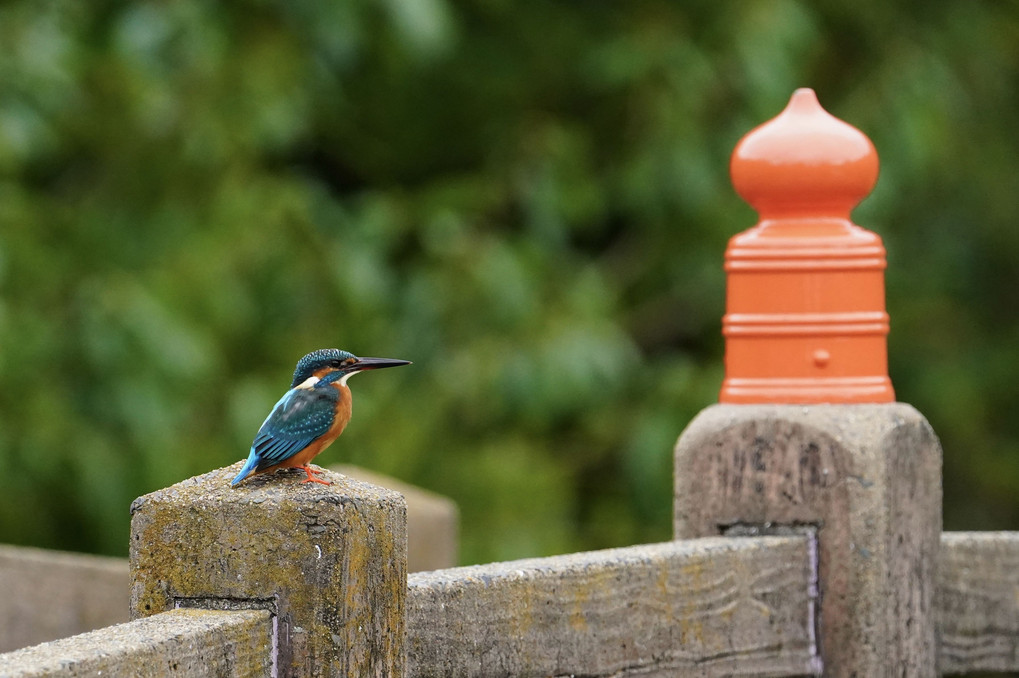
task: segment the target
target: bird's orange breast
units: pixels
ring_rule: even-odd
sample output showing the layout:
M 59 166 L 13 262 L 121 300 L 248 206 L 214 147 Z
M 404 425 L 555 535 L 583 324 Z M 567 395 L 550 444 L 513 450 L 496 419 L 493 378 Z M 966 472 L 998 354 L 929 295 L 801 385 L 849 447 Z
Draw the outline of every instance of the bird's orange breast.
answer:
M 335 406 L 334 418 L 330 427 L 324 434 L 317 438 L 301 451 L 279 464 L 266 469 L 267 472 L 278 468 L 302 467 L 306 465 L 339 437 L 350 420 L 352 411 L 352 404 L 351 393 L 346 385 L 336 382 L 329 384 L 339 390 L 339 397 Z

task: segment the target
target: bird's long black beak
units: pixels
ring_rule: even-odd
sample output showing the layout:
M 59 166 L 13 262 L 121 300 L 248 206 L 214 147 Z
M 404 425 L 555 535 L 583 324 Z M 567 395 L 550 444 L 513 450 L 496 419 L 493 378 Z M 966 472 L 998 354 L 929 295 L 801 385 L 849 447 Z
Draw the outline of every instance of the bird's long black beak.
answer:
M 397 359 L 362 357 L 355 363 L 347 367 L 344 371 L 352 373 L 361 371 L 393 367 L 411 364 L 411 361 Z

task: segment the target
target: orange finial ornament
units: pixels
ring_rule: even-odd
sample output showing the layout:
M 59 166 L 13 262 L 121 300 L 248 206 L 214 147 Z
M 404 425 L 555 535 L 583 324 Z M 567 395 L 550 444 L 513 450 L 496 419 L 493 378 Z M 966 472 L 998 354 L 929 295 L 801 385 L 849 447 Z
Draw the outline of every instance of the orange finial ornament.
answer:
M 725 375 L 719 401 L 727 403 L 873 403 L 894 401 L 894 394 L 887 370 L 887 335 L 890 327 L 884 300 L 885 250 L 879 236 L 850 222 L 850 211 L 874 188 L 879 159 L 871 142 L 862 132 L 830 115 L 820 105 L 812 89 L 797 89 L 783 113 L 748 133 L 735 147 L 730 168 L 735 190 L 759 213 L 758 225 L 731 238 L 725 257 L 727 277 L 727 311 L 722 324 L 726 342 Z

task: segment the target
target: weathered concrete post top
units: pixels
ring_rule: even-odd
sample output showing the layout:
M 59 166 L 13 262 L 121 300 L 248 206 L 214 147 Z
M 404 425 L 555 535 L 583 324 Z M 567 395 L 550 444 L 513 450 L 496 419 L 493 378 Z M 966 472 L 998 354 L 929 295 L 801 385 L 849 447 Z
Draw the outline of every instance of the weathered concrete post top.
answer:
M 304 473 L 281 473 L 253 477 L 235 488 L 228 483 L 241 467 L 239 463 L 185 481 L 139 498 L 132 506 L 130 561 L 132 584 L 132 616 L 138 618 L 177 608 L 267 609 L 274 619 L 275 676 L 403 676 L 405 668 L 404 631 L 406 584 L 406 508 L 401 494 L 329 472 L 324 475 L 332 484 L 301 483 Z
M 877 179 L 878 161 L 874 147 L 863 133 L 823 111 L 812 89 L 799 89 L 779 116 L 749 132 L 738 144 L 731 158 L 731 174 L 736 191 L 760 214 L 757 226 L 732 238 L 726 253 L 727 311 L 722 323 L 726 342 L 726 375 L 721 391 L 720 402 L 891 402 L 894 396 L 887 369 L 886 342 L 889 326 L 884 297 L 885 251 L 880 237 L 850 222 L 850 211 L 871 191 Z
M 799 531 L 816 540 L 819 598 L 817 638 L 825 676 L 935 676 L 934 570 L 941 529 L 941 451 L 937 438 L 922 415 L 908 405 L 895 402 L 886 367 L 887 316 L 884 305 L 885 252 L 879 237 L 849 222 L 849 211 L 873 188 L 877 172 L 877 155 L 865 135 L 822 110 L 812 90 L 797 90 L 784 113 L 745 136 L 735 151 L 730 169 L 738 192 L 759 211 L 760 223 L 732 239 L 727 252 L 728 296 L 723 328 L 726 339 L 726 374 L 719 403 L 701 412 L 682 433 L 675 450 L 675 537 Z

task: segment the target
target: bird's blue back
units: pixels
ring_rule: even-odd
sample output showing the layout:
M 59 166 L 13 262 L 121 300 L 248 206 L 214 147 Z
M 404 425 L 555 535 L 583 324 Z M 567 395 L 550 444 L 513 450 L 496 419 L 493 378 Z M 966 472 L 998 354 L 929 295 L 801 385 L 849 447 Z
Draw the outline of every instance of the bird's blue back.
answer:
M 253 442 L 249 457 L 254 457 L 256 471 L 278 464 L 295 455 L 328 431 L 334 420 L 336 404 L 340 396 L 336 388 L 330 385 L 333 380 L 328 375 L 311 388 L 292 388 L 278 401 L 260 428 Z

